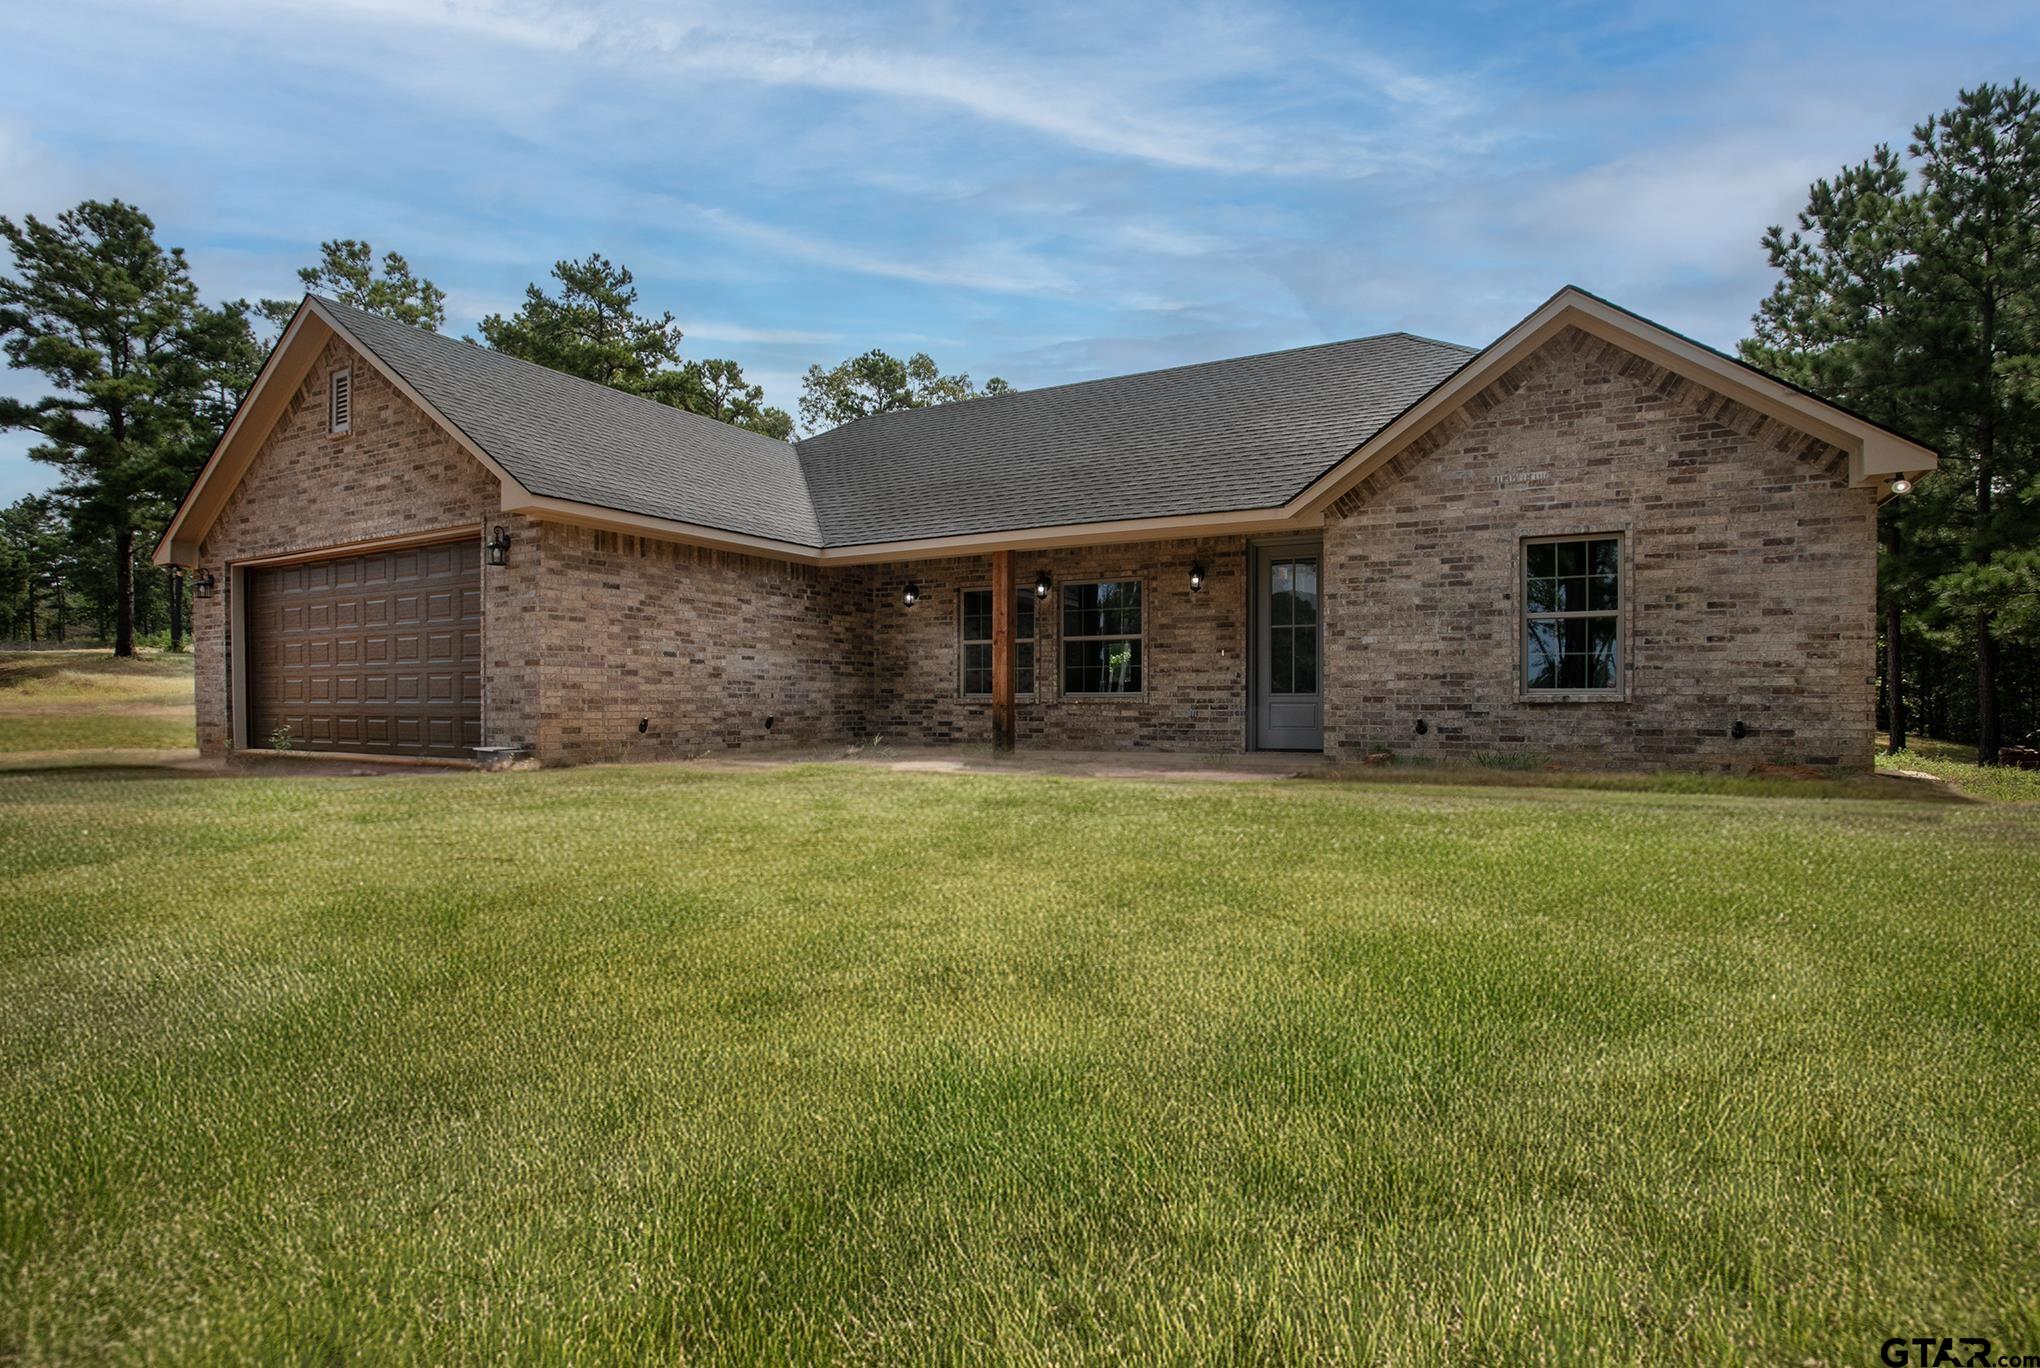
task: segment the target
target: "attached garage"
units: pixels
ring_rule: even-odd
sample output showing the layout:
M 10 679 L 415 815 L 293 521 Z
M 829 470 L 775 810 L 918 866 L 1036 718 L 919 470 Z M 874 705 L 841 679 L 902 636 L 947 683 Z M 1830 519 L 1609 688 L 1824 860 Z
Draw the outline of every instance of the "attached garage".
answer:
M 465 759 L 481 744 L 481 600 L 479 539 L 471 539 L 279 565 L 250 567 L 243 582 L 247 639 L 248 744 L 260 749 L 287 728 L 291 748 Z

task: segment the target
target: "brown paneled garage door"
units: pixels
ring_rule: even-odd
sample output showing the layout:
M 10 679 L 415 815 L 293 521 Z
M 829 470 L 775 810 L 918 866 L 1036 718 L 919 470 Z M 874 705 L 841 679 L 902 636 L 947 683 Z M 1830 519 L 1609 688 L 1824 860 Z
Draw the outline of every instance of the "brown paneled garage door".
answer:
M 249 746 L 265 749 L 278 729 L 288 727 L 292 748 L 462 758 L 481 743 L 480 592 L 478 538 L 247 571 Z

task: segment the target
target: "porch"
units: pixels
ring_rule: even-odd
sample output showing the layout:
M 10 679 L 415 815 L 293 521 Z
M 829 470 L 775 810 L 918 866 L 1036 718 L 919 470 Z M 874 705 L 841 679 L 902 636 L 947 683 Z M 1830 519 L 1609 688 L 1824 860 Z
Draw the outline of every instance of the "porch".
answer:
M 1323 752 L 1323 551 L 1315 536 L 1206 538 L 1031 549 L 871 567 L 872 663 L 866 739 L 903 748 L 986 745 L 998 756 L 1044 751 L 1067 757 L 1221 756 L 1301 754 Z

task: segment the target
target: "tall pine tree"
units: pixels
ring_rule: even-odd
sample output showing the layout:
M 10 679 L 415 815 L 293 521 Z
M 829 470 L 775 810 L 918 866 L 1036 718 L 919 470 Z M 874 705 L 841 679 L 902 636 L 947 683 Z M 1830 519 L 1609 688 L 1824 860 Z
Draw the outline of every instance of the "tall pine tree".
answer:
M 29 455 L 59 466 L 65 476 L 59 491 L 76 535 L 106 539 L 113 569 L 111 620 L 117 656 L 134 653 L 136 533 L 187 486 L 206 445 L 207 393 L 247 355 L 245 305 L 212 311 L 200 303 L 182 250 L 161 248 L 148 215 L 117 200 L 85 202 L 48 223 L 28 215 L 20 224 L 0 216 L 0 236 L 11 251 L 16 277 L 0 277 L 0 339 L 13 366 L 43 374 L 54 392 L 34 401 L 0 400 L 0 426 L 27 428 L 41 435 Z
M 1908 498 L 1886 503 L 1880 515 L 1880 595 L 1884 611 L 1886 714 L 1895 750 L 1906 745 L 1905 645 L 1960 646 L 1974 655 L 1974 731 L 1981 760 L 1995 762 L 2001 742 L 1999 646 L 2008 630 L 2032 638 L 2040 610 L 2040 388 L 2040 219 L 2040 124 L 2034 91 L 2018 82 L 1962 92 L 1956 108 L 1918 126 L 1908 150 L 1917 174 L 1883 145 L 1867 161 L 1814 185 L 1792 233 L 1773 226 L 1763 244 L 1780 278 L 1756 315 L 1744 357 L 1943 451 L 1942 467 Z
M 792 418 L 783 410 L 764 405 L 763 388 L 745 383 L 738 363 L 724 359 L 694 361 L 681 359 L 682 330 L 670 310 L 655 316 L 640 312 L 632 272 L 596 253 L 580 261 L 557 261 L 552 273 L 560 291 L 554 296 L 535 283 L 528 286 L 524 303 L 514 315 L 491 314 L 480 321 L 479 329 L 489 347 L 559 371 L 781 439 L 791 436 Z

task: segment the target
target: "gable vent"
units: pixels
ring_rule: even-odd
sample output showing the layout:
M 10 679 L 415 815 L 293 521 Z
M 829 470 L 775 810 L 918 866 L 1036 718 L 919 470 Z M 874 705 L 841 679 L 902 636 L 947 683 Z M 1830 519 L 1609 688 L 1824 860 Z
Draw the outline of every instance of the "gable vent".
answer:
M 351 428 L 351 371 L 338 371 L 331 376 L 329 382 L 329 432 L 335 434 L 348 433 Z

